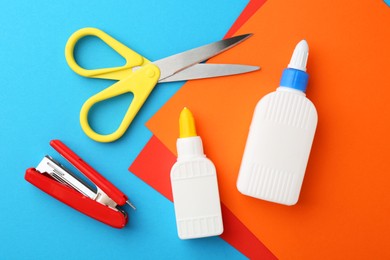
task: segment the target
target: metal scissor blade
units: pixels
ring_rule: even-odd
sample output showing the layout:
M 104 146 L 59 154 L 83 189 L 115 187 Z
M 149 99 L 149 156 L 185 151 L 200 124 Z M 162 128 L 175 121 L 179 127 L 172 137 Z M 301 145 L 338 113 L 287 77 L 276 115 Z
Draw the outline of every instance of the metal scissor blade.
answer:
M 192 66 L 180 71 L 177 73 L 171 76 L 158 81 L 161 82 L 168 82 L 189 80 L 215 77 L 232 75 L 250 72 L 261 69 L 257 66 L 240 65 L 230 64 L 196 64 Z
M 164 58 L 152 63 L 159 67 L 161 73 L 160 80 L 162 80 L 168 77 L 197 63 L 201 62 L 222 52 L 232 47 L 245 40 L 253 34 L 247 34 L 243 35 L 237 36 L 216 42 L 209 44 L 187 51 Z

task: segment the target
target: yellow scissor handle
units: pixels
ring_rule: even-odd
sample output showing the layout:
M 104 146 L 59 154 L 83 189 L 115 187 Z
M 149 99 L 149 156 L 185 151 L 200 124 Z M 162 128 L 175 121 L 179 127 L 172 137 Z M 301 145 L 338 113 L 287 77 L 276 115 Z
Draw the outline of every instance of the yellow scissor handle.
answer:
M 68 64 L 73 71 L 82 76 L 86 77 L 97 78 L 114 79 L 119 80 L 127 76 L 132 73 L 132 68 L 136 66 L 141 66 L 149 62 L 149 61 L 104 32 L 96 28 L 84 28 L 79 30 L 72 34 L 67 43 L 65 49 L 65 56 Z M 126 61 L 125 65 L 117 67 L 96 69 L 91 70 L 80 67 L 76 61 L 74 55 L 74 50 L 75 46 L 80 39 L 87 36 L 94 36 L 99 38 L 123 57 Z
M 127 77 L 119 81 L 113 85 L 88 99 L 84 104 L 80 112 L 80 123 L 83 130 L 91 139 L 101 142 L 111 142 L 120 138 L 126 131 L 137 113 L 142 106 L 157 83 L 160 76 L 160 70 L 156 65 L 149 63 L 134 72 Z M 90 126 L 88 120 L 88 114 L 92 106 L 97 103 L 125 93 L 127 92 L 132 92 L 134 96 L 132 101 L 120 125 L 116 131 L 110 134 L 104 135 L 96 133 Z

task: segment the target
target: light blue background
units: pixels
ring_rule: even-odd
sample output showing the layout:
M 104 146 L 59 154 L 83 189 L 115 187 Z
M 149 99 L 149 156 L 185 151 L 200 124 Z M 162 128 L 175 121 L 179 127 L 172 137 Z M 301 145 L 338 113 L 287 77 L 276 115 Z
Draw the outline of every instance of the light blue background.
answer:
M 190 259 L 245 258 L 239 252 L 218 237 L 186 241 L 179 240 L 176 233 L 173 204 L 127 170 L 152 135 L 144 124 L 184 83 L 159 84 L 156 88 L 127 133 L 117 142 L 105 144 L 95 142 L 84 135 L 79 124 L 79 110 L 87 98 L 113 83 L 109 81 L 83 78 L 69 69 L 64 57 L 64 47 L 69 36 L 78 29 L 89 26 L 100 28 L 149 59 L 154 60 L 214 41 L 221 39 L 247 4 L 247 0 L 225 1 L 221 0 L 163 1 L 154 0 L 140 1 L 21 1 L 0 1 L 0 98 L 2 106 L 0 110 L 1 128 L 0 148 L 1 168 L 0 190 L 2 194 L 0 258 L 9 259 L 90 259 Z M 46 153 L 63 162 L 65 161 L 48 145 L 51 139 L 60 139 L 123 191 L 138 208 L 134 213 L 128 206 L 124 209 L 130 214 L 130 221 L 123 230 L 117 230 L 93 220 L 57 201 L 24 180 L 25 169 L 35 167 Z M 93 126 L 101 132 L 109 132 L 116 128 L 130 99 L 124 97 L 96 106 L 92 112 Z M 77 54 L 80 63 L 91 68 L 104 65 L 114 65 L 122 62 L 114 53 L 94 39 L 89 38 L 80 43 Z

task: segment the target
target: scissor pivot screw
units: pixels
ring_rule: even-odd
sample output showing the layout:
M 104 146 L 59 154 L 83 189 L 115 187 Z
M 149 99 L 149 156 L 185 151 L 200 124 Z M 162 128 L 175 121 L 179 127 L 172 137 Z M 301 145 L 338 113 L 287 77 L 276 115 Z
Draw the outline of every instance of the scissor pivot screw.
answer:
M 146 75 L 150 78 L 153 78 L 155 75 L 155 71 L 151 69 L 149 69 L 146 71 Z

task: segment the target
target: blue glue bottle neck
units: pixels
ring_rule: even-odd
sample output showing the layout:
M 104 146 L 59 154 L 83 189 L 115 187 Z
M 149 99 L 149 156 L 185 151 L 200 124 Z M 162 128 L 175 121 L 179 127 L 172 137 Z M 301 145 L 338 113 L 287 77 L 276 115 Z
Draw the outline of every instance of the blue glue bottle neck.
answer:
M 301 40 L 296 46 L 292 55 L 290 62 L 287 67 L 283 72 L 280 83 L 280 87 L 283 89 L 291 89 L 299 91 L 305 93 L 308 81 L 308 75 L 306 72 L 306 68 L 309 52 L 309 48 L 306 40 Z
M 307 86 L 309 75 L 304 71 L 298 69 L 290 68 L 286 68 L 283 72 L 280 83 L 280 87 L 284 87 L 289 88 L 296 90 L 301 91 L 305 93 Z

